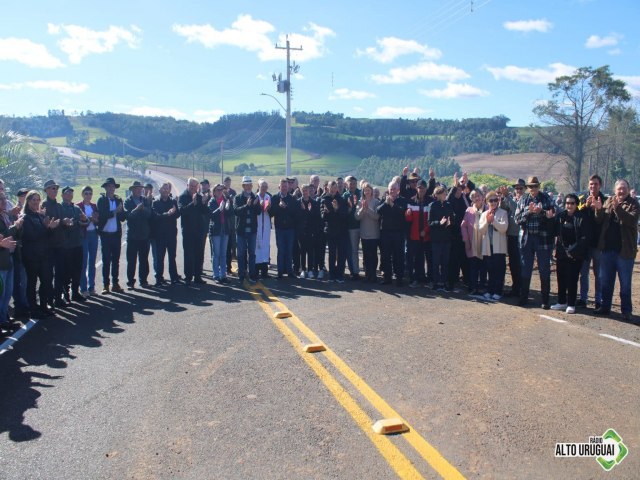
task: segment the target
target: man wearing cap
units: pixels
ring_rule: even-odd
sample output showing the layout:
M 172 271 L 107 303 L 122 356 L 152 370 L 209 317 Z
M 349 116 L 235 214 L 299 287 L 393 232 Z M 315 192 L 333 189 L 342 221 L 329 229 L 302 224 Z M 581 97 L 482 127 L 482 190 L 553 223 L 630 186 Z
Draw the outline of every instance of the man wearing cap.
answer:
M 87 226 L 83 230 L 83 258 L 80 279 L 80 293 L 86 296 L 95 294 L 95 281 L 97 252 L 99 240 L 97 227 L 98 223 L 98 212 L 97 205 L 92 202 L 93 194 L 93 190 L 91 186 L 85 186 L 82 190 L 82 200 L 76 204 L 83 212 L 88 220 Z
M 514 220 L 520 225 L 521 266 L 522 264 L 520 297 L 518 305 L 523 306 L 527 305 L 534 259 L 536 257 L 539 270 L 542 300 L 542 309 L 550 309 L 550 262 L 555 238 L 554 233 L 554 226 L 555 208 L 548 195 L 540 190 L 540 183 L 536 176 L 530 176 L 526 184 L 529 193 L 524 194 L 518 203 Z
M 497 192 L 501 200 L 500 207 L 508 213 L 507 246 L 509 264 L 509 268 L 512 280 L 512 286 L 510 291 L 507 295 L 511 297 L 520 297 L 521 268 L 521 257 L 519 245 L 519 226 L 515 219 L 515 214 L 518 203 L 523 194 L 526 187 L 526 183 L 524 179 L 518 179 L 516 183 L 512 185 L 514 191 L 513 196 L 509 195 L 508 186 L 500 187 Z
M 88 224 L 88 219 L 82 210 L 72 202 L 74 191 L 70 186 L 65 186 L 62 190 L 62 204 L 63 218 L 70 219 L 62 224 L 62 229 L 65 234 L 65 240 L 63 244 L 63 251 L 66 268 L 66 275 L 64 281 L 63 290 L 65 301 L 86 302 L 85 296 L 80 295 L 80 280 L 82 268 L 83 254 L 83 230 Z M 69 287 L 71 287 L 71 295 L 69 292 Z
M 126 251 L 127 263 L 127 285 L 129 289 L 134 289 L 135 285 L 136 263 L 140 264 L 138 273 L 140 286 L 144 288 L 148 287 L 149 264 L 148 260 L 150 245 L 149 241 L 150 233 L 151 205 L 147 197 L 143 196 L 143 184 L 139 181 L 134 181 L 129 190 L 131 193 L 124 203 L 125 217 L 127 221 L 127 247 Z
M 245 175 L 242 180 L 242 192 L 234 197 L 233 204 L 234 215 L 236 219 L 235 224 L 237 244 L 238 272 L 239 282 L 243 282 L 247 273 L 247 255 L 248 257 L 248 282 L 255 283 L 257 279 L 256 266 L 256 248 L 257 218 L 261 211 L 261 204 L 260 200 L 252 191 L 252 179 Z
M 199 181 L 195 178 L 189 178 L 187 184 L 187 188 L 180 196 L 178 200 L 178 205 L 180 213 L 183 242 L 184 268 L 186 285 L 191 285 L 191 282 L 202 284 L 206 283 L 202 277 L 204 257 L 204 245 L 202 241 L 202 237 L 204 218 L 204 213 L 208 212 L 209 195 L 202 195 L 199 190 Z
M 98 230 L 100 238 L 103 267 L 102 265 L 103 285 L 102 294 L 108 294 L 110 290 L 110 274 L 111 276 L 111 291 L 122 294 L 123 290 L 119 283 L 119 265 L 121 249 L 122 229 L 121 223 L 126 219 L 123 201 L 119 196 L 115 194 L 116 189 L 120 188 L 120 184 L 116 183 L 114 178 L 110 177 L 101 185 L 106 190 L 97 201 L 98 217 Z
M 27 295 L 27 277 L 26 272 L 22 258 L 22 247 L 21 236 L 17 236 L 16 240 L 17 242 L 16 248 L 13 253 L 14 275 L 13 291 L 14 313 L 14 318 L 29 318 L 29 307 Z M 24 188 L 20 188 L 17 192 L 17 203 L 9 213 L 10 221 L 15 222 L 19 217 L 24 207 L 26 196 L 30 189 Z
M 68 222 L 68 219 L 64 218 L 61 206 L 57 201 L 57 197 L 59 186 L 54 180 L 47 180 L 43 186 L 47 199 L 43 202 L 42 207 L 45 211 L 45 216 L 53 220 L 60 219 L 60 224 L 51 233 L 48 245 L 48 252 L 50 273 L 49 278 L 52 279 L 53 285 L 48 290 L 52 295 L 48 302 L 51 307 L 63 308 L 67 305 L 63 297 L 63 284 L 66 277 L 66 266 L 62 250 L 65 239 L 65 234 L 61 226 Z

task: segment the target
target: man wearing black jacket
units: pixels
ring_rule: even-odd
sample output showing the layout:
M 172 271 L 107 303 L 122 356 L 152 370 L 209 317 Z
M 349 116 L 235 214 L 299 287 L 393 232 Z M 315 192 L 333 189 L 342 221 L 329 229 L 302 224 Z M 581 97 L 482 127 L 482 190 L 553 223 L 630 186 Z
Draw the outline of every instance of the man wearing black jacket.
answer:
M 66 267 L 66 275 L 64 280 L 63 289 L 64 296 L 66 301 L 85 302 L 86 298 L 80 294 L 80 278 L 82 270 L 83 256 L 83 234 L 82 229 L 88 225 L 88 219 L 82 210 L 72 202 L 74 192 L 73 188 L 67 186 L 62 189 L 62 197 L 63 201 L 61 205 L 63 213 L 63 217 L 69 219 L 62 228 L 65 235 L 65 239 L 62 250 Z M 68 289 L 71 285 L 71 296 Z
M 126 252 L 127 260 L 127 285 L 129 289 L 133 289 L 135 285 L 136 263 L 139 263 L 139 269 L 138 273 L 140 286 L 144 288 L 148 288 L 149 263 L 148 259 L 150 247 L 150 234 L 151 204 L 148 198 L 142 195 L 143 187 L 142 183 L 136 180 L 129 188 L 131 193 L 124 203 L 125 216 L 127 221 L 127 248 Z
M 329 253 L 329 270 L 330 280 L 340 283 L 344 283 L 344 276 L 345 264 L 349 248 L 348 225 L 348 204 L 339 191 L 338 185 L 336 181 L 331 181 L 328 186 L 329 192 L 322 196 L 321 203 L 321 214 L 324 225 L 324 231 Z
M 52 231 L 48 244 L 48 251 L 50 274 L 48 278 L 54 283 L 47 291 L 53 295 L 48 299 L 48 304 L 52 307 L 64 308 L 67 304 L 63 298 L 63 287 L 66 276 L 66 266 L 63 251 L 63 246 L 65 239 L 65 234 L 62 227 L 69 219 L 64 219 L 61 205 L 57 200 L 59 185 L 53 180 L 49 180 L 45 183 L 43 188 L 47 197 L 42 206 L 45 210 L 45 216 L 53 220 L 60 220 L 59 226 Z
M 319 204 L 310 197 L 311 185 L 304 184 L 301 189 L 302 196 L 298 201 L 300 207 L 299 211 L 298 230 L 298 238 L 299 246 L 301 271 L 300 278 L 313 278 L 317 276 L 318 272 L 318 263 L 316 260 L 316 248 L 315 243 L 318 232 L 321 227 L 321 218 Z
M 392 271 L 395 275 L 397 286 L 402 286 L 405 266 L 405 236 L 406 224 L 405 215 L 407 208 L 407 200 L 399 195 L 400 191 L 399 185 L 395 182 L 391 182 L 388 186 L 388 193 L 385 199 L 380 205 L 377 210 L 380 217 L 381 233 L 380 237 L 381 259 L 381 267 L 384 273 L 384 277 L 380 283 L 389 285 L 392 281 Z
M 165 254 L 167 255 L 170 280 L 172 285 L 181 283 L 177 270 L 176 261 L 177 239 L 177 220 L 180 214 L 176 200 L 171 195 L 171 183 L 164 183 L 160 189 L 160 196 L 155 199 L 152 204 L 152 212 L 151 227 L 153 236 L 156 242 L 156 287 L 165 283 L 164 274 L 164 264 Z
M 454 213 L 451 225 L 451 249 L 449 257 L 448 276 L 448 284 L 450 288 L 454 288 L 460 277 L 460 271 L 462 271 L 464 284 L 468 284 L 468 260 L 465 251 L 465 246 L 462 238 L 461 225 L 466 210 L 471 204 L 469 193 L 475 189 L 474 183 L 468 179 L 466 172 L 463 172 L 462 176 L 459 180 L 456 172 L 454 175 L 454 183 L 449 192 L 447 200 L 453 209 Z
M 121 198 L 115 194 L 115 190 L 121 186 L 115 182 L 114 178 L 109 177 L 102 185 L 106 193 L 99 198 L 97 204 L 99 220 L 98 221 L 98 231 L 100 236 L 103 267 L 102 266 L 103 282 L 103 287 L 102 294 L 109 294 L 109 276 L 111 271 L 112 286 L 111 291 L 118 293 L 124 292 L 119 283 L 119 264 L 121 249 L 122 227 L 121 222 L 125 221 L 125 215 L 123 202 Z
M 179 198 L 178 203 L 181 219 L 181 224 L 183 240 L 184 265 L 185 279 L 186 285 L 190 285 L 192 281 L 201 284 L 205 283 L 202 277 L 202 273 L 204 258 L 204 245 L 202 241 L 204 214 L 208 212 L 208 203 L 210 198 L 208 194 L 203 195 L 198 191 L 199 187 L 198 179 L 190 178 L 186 189 Z
M 255 283 L 257 279 L 256 264 L 256 246 L 257 218 L 261 210 L 261 203 L 259 197 L 252 192 L 252 179 L 245 175 L 242 180 L 242 185 L 243 191 L 235 196 L 233 202 L 233 209 L 236 220 L 235 225 L 237 249 L 238 267 L 238 277 L 241 284 L 246 277 L 247 265 L 247 255 L 248 257 L 248 282 Z
M 279 192 L 272 197 L 269 209 L 269 214 L 274 220 L 276 237 L 278 278 L 281 279 L 286 272 L 291 278 L 295 277 L 295 273 L 293 269 L 293 244 L 295 240 L 296 214 L 296 200 L 289 192 L 288 179 L 280 179 Z

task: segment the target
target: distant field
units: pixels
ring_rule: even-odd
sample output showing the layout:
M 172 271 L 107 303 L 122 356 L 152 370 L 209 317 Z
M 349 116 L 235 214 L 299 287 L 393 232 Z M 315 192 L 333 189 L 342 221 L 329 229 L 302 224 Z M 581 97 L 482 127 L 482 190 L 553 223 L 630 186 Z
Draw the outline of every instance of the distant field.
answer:
M 303 151 L 298 149 L 292 149 L 292 173 L 303 172 L 307 173 L 313 170 L 321 170 L 335 172 L 336 174 L 350 172 L 356 168 L 360 162 L 359 158 L 353 155 L 343 154 L 333 154 L 318 156 Z M 267 170 L 270 174 L 277 175 L 282 175 L 285 171 L 285 149 L 281 148 L 260 148 L 248 151 L 241 155 L 227 158 L 224 159 L 224 170 L 228 172 L 233 171 L 234 167 L 242 163 L 248 164 L 253 163 L 258 170 Z
M 89 139 L 88 143 L 91 143 L 98 139 L 105 138 L 111 135 L 105 130 L 100 128 L 90 127 L 85 126 L 82 119 L 78 117 L 68 117 L 71 124 L 76 131 L 87 131 L 89 134 Z
M 546 180 L 555 180 L 560 191 L 567 191 L 568 185 L 565 179 L 566 171 L 562 156 L 552 155 L 541 153 L 527 153 L 525 154 L 495 155 L 487 154 L 473 154 L 461 155 L 454 157 L 463 170 L 470 172 L 485 173 L 490 173 L 503 176 L 514 180 L 521 178 L 526 180 L 528 176 L 536 175 L 542 183 Z

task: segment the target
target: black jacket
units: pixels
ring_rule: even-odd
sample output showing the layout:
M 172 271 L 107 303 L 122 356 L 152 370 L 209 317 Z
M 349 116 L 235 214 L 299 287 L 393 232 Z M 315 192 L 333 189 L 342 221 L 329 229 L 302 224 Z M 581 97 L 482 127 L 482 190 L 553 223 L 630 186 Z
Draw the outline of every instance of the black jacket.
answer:
M 12 259 L 12 253 L 11 251 L 0 246 L 0 270 L 9 270 L 12 266 L 11 257 Z M 18 232 L 15 227 L 11 226 L 7 226 L 4 221 L 0 220 L 0 234 L 4 238 L 9 237 L 13 237 L 14 240 L 18 240 Z
M 261 210 L 260 204 L 254 204 L 254 202 L 258 197 L 252 191 L 249 197 L 245 197 L 244 193 L 241 192 L 234 197 L 233 202 L 233 212 L 235 216 L 235 223 L 236 233 L 241 235 L 245 233 L 247 223 L 250 227 L 250 233 L 252 234 L 257 232 L 257 218 Z
M 46 211 L 46 215 L 52 220 L 57 219 L 63 219 L 64 215 L 61 204 L 56 200 L 52 200 L 48 198 L 42 204 Z M 49 238 L 49 242 L 48 246 L 51 248 L 61 248 L 65 242 L 66 237 L 62 223 L 59 226 L 51 231 L 52 232 Z
M 204 219 L 203 214 L 208 213 L 208 205 L 202 203 L 202 196 L 197 193 L 196 203 L 194 204 L 192 196 L 187 189 L 179 196 L 178 203 L 181 219 L 181 226 L 183 235 L 198 235 L 202 236 L 204 231 Z
M 296 200 L 292 195 L 288 194 L 282 198 L 280 192 L 272 196 L 270 204 L 269 215 L 274 218 L 274 225 L 276 229 L 288 229 L 295 228 L 296 224 Z M 282 199 L 286 205 L 285 209 L 279 205 Z
M 22 228 L 22 257 L 24 263 L 39 262 L 47 259 L 48 255 L 48 249 L 47 244 L 52 235 L 52 230 L 45 226 L 43 217 L 40 214 L 28 211 L 24 218 L 24 222 Z
M 121 223 L 126 219 L 126 214 L 123 210 L 116 214 L 115 211 L 110 211 L 110 201 L 103 192 L 97 202 L 98 214 L 99 219 L 98 222 L 98 232 L 103 234 L 103 230 L 107 222 L 110 218 L 116 217 L 117 229 L 117 233 L 122 233 L 122 227 Z M 116 207 L 121 204 L 123 204 L 123 200 L 119 196 L 115 195 L 114 198 L 116 202 Z
M 381 232 L 404 232 L 407 228 L 407 223 L 405 217 L 406 210 L 408 205 L 407 201 L 404 197 L 398 196 L 391 207 L 386 201 L 386 200 L 379 205 L 377 210 L 380 217 L 380 226 Z
M 452 239 L 453 231 L 453 227 L 455 220 L 455 213 L 451 205 L 448 201 L 440 202 L 437 200 L 431 204 L 429 215 L 430 238 L 432 242 L 450 242 Z M 444 225 L 440 224 L 442 217 L 451 217 L 451 225 Z
M 177 234 L 177 220 L 180 216 L 180 212 L 178 208 L 177 202 L 170 194 L 167 200 L 163 200 L 160 195 L 153 200 L 151 208 L 153 214 L 151 218 L 151 232 L 152 238 L 175 238 Z M 176 212 L 172 215 L 168 215 L 167 213 L 172 207 L 176 207 Z
M 310 236 L 314 236 L 318 234 L 323 227 L 319 202 L 311 198 L 306 202 L 302 197 L 297 201 L 298 205 L 298 216 L 297 227 L 299 235 Z
M 63 218 L 71 218 L 74 223 L 70 226 L 66 226 L 61 223 L 58 228 L 62 230 L 65 236 L 65 240 L 63 244 L 63 248 L 74 248 L 81 247 L 83 242 L 83 227 L 88 226 L 88 221 L 81 221 L 80 217 L 81 215 L 81 209 L 72 203 L 67 205 L 63 202 L 61 206 L 63 213 Z
M 233 229 L 229 227 L 233 224 L 229 220 L 233 218 L 233 211 L 232 204 L 233 200 L 223 196 L 225 202 L 224 211 L 218 203 L 215 197 L 209 201 L 209 236 L 230 235 Z
M 345 199 L 338 193 L 335 194 L 337 195 L 333 196 L 326 194 L 321 197 L 321 202 L 320 206 L 322 219 L 324 223 L 324 231 L 327 236 L 335 237 L 343 234 L 347 234 L 348 228 L 348 205 Z M 334 209 L 332 204 L 333 200 L 337 200 L 338 208 Z
M 580 211 L 576 211 L 571 219 L 566 210 L 557 214 L 555 218 L 556 250 L 555 255 L 557 259 L 567 258 L 569 253 L 572 258 L 580 260 L 585 258 L 588 252 L 589 244 L 592 233 L 593 224 L 590 220 L 587 215 Z M 563 239 L 563 230 L 568 227 L 572 229 L 575 236 L 574 242 L 567 244 Z
M 124 203 L 125 217 L 127 221 L 127 238 L 135 240 L 149 240 L 151 227 L 150 224 L 152 213 L 151 205 L 148 198 L 141 196 L 138 201 L 144 206 L 140 210 L 136 210 L 138 204 L 136 202 L 133 196 L 129 196 Z

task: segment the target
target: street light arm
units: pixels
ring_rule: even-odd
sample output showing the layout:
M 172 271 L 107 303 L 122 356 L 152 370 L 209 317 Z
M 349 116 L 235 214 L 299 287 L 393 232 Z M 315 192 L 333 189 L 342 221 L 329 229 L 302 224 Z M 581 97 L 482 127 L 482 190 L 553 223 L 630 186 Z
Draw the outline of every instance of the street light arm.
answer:
M 261 96 L 266 96 L 270 97 L 276 101 L 285 113 L 286 113 L 287 110 L 278 99 L 274 96 L 270 94 L 264 93 L 260 93 Z

